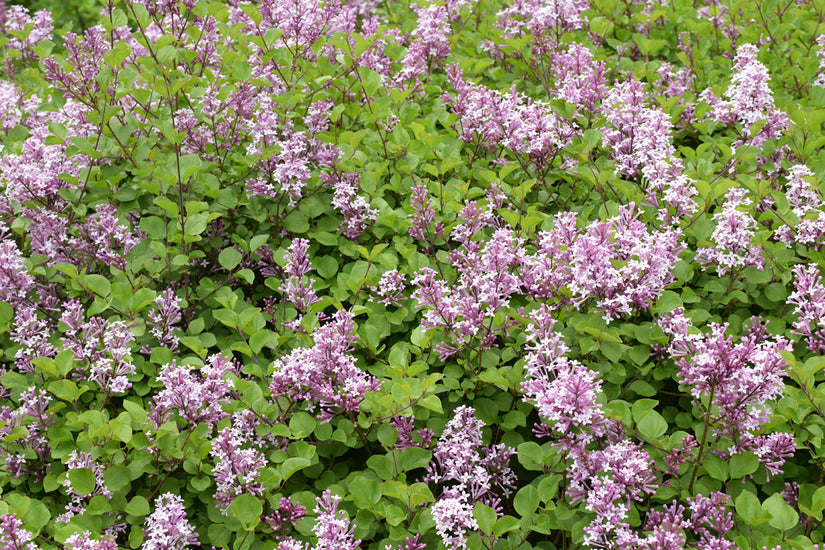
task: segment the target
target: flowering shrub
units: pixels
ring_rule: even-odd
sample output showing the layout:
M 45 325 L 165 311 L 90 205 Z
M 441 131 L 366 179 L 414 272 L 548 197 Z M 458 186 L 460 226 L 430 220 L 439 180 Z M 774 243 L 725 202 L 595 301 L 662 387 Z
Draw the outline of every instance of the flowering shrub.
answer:
M 823 198 L 825 97 L 825 9 L 821 1 L 417 0 L 411 3 L 367 0 L 128 0 L 12 3 L 0 2 L 0 549 L 33 550 L 226 548 L 235 550 L 614 549 L 813 549 L 825 544 L 825 315 Z

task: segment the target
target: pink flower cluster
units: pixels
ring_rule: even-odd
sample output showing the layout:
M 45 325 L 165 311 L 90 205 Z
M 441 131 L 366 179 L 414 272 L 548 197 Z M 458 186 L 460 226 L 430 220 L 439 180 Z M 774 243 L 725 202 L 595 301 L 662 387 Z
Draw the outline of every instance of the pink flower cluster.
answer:
M 355 357 L 350 353 L 357 336 L 352 314 L 345 311 L 338 311 L 330 322 L 318 328 L 313 335 L 314 346 L 296 349 L 286 356 L 276 360 L 269 388 L 273 398 L 284 397 L 293 402 L 304 401 L 310 410 L 318 408 L 317 415 L 325 423 L 342 411 L 348 413 L 357 412 L 367 393 L 377 391 L 381 385 L 380 381 L 357 366 Z
M 193 545 L 198 545 L 198 535 L 187 519 L 182 497 L 166 492 L 155 500 L 155 509 L 145 522 L 145 540 L 142 547 L 145 550 L 184 550 Z
M 236 367 L 231 359 L 219 354 L 209 356 L 208 363 L 197 372 L 191 364 L 178 365 L 176 361 L 161 367 L 156 380 L 161 384 L 161 390 L 154 396 L 149 408 L 148 418 L 156 430 L 165 422 L 175 415 L 182 420 L 192 424 L 192 428 L 203 423 L 214 429 L 218 422 L 227 416 L 220 404 L 229 402 L 229 396 L 233 386 L 232 381 L 227 379 L 227 374 L 236 373 Z
M 441 494 L 431 508 L 437 531 L 446 546 L 452 550 L 466 548 L 466 539 L 468 532 L 479 528 L 472 514 L 475 503 L 480 502 L 492 507 L 501 513 L 501 497 L 509 496 L 515 487 L 515 476 L 509 467 L 509 459 L 516 451 L 504 444 L 483 446 L 481 430 L 485 424 L 475 417 L 475 410 L 470 407 L 462 406 L 456 409 L 453 419 L 448 423 L 438 441 L 424 481 L 433 484 L 439 484 L 442 488 Z
M 313 546 L 298 541 L 290 537 L 283 540 L 278 544 L 276 550 L 354 550 L 359 548 L 361 541 L 354 538 L 353 534 L 355 529 L 347 517 L 346 512 L 339 510 L 340 497 L 327 490 L 321 496 L 316 498 L 317 505 L 313 511 L 318 515 L 313 529 L 313 533 L 317 539 L 317 544 Z
M 515 158 L 524 166 L 529 165 L 540 171 L 553 166 L 555 161 L 559 161 L 562 150 L 570 144 L 572 137 L 580 133 L 577 128 L 554 113 L 548 104 L 527 97 L 513 89 L 505 93 L 467 82 L 463 78 L 463 72 L 453 64 L 447 72 L 455 94 L 444 93 L 443 100 L 459 118 L 454 127 L 461 138 L 475 147 L 477 153 L 492 154 L 498 159 L 503 159 L 508 150 L 515 154 Z
M 731 79 L 731 83 L 723 95 L 727 99 L 720 99 L 709 89 L 704 90 L 701 95 L 702 100 L 709 104 L 712 110 L 709 116 L 715 121 L 728 125 L 742 123 L 748 130 L 755 122 L 764 121 L 764 125 L 758 133 L 752 137 L 751 144 L 759 148 L 769 139 L 779 137 L 788 128 L 788 115 L 775 107 L 772 91 L 769 86 L 770 76 L 766 66 L 757 60 L 758 48 L 751 44 L 743 44 L 737 49 Z
M 793 213 L 797 219 L 795 226 L 785 225 L 778 228 L 775 233 L 777 239 L 789 245 L 796 243 L 804 244 L 818 250 L 822 247 L 825 236 L 825 217 L 822 210 L 825 205 L 819 192 L 808 178 L 816 178 L 815 174 L 804 165 L 794 165 L 788 171 L 788 181 L 785 194 Z
M 646 198 L 648 202 L 662 210 L 660 215 L 666 219 L 673 217 L 677 218 L 695 211 L 696 207 L 692 199 L 697 193 L 690 178 L 683 174 L 683 164 L 672 143 L 673 126 L 668 115 L 659 109 L 651 106 L 651 98 L 640 82 L 631 79 L 616 84 L 608 93 L 602 108 L 606 119 L 610 125 L 602 130 L 605 144 L 610 148 L 618 171 L 631 178 L 640 174 L 650 183 Z M 673 209 L 674 213 L 667 213 L 665 204 Z
M 24 524 L 14 513 L 0 514 L 0 546 L 5 550 L 37 550 L 40 548 L 31 540 L 35 537 L 33 533 L 23 528 Z
M 715 213 L 713 218 L 717 225 L 711 237 L 716 246 L 697 249 L 696 259 L 704 266 L 713 265 L 720 276 L 729 272 L 736 273 L 742 269 L 749 267 L 763 269 L 765 261 L 762 256 L 760 247 L 752 243 L 754 233 L 757 227 L 756 220 L 746 211 L 739 209 L 751 205 L 751 200 L 746 197 L 748 190 L 740 188 L 734 188 L 729 190 L 725 197 L 725 203 L 719 212 Z
M 18 439 L 4 449 L 0 449 L 0 454 L 5 472 L 13 478 L 20 478 L 31 474 L 36 479 L 42 479 L 51 458 L 51 451 L 46 434 L 47 430 L 54 425 L 54 414 L 48 410 L 52 399 L 44 390 L 38 390 L 33 386 L 25 389 L 20 396 L 20 406 L 15 409 L 5 406 L 0 407 L 0 437 L 9 436 L 15 427 L 25 426 L 27 432 L 23 437 Z
M 679 369 L 679 381 L 688 388 L 690 393 L 712 417 L 712 434 L 720 440 L 727 442 L 727 447 L 718 451 L 726 456 L 753 451 L 771 475 L 779 474 L 785 459 L 793 455 L 795 447 L 792 435 L 784 433 L 762 435 L 758 433 L 771 418 L 770 402 L 781 397 L 783 393 L 786 362 L 781 356 L 780 351 L 792 352 L 792 344 L 782 337 L 768 335 L 765 324 L 758 318 L 753 318 L 748 333 L 737 341 L 725 335 L 728 324 L 711 324 L 709 334 L 682 334 L 672 340 L 670 351 Z
M 232 419 L 232 425 L 221 429 L 212 443 L 210 454 L 215 460 L 213 474 L 217 487 L 214 497 L 219 511 L 226 516 L 233 499 L 242 494 L 261 495 L 264 490 L 259 481 L 261 470 L 268 464 L 263 451 L 264 441 L 249 430 L 243 416 L 236 414 Z
M 822 278 L 816 265 L 799 265 L 794 268 L 794 287 L 786 302 L 795 306 L 794 312 L 798 317 L 793 323 L 793 332 L 804 337 L 808 349 L 818 354 L 825 354 L 825 287 L 822 282 Z

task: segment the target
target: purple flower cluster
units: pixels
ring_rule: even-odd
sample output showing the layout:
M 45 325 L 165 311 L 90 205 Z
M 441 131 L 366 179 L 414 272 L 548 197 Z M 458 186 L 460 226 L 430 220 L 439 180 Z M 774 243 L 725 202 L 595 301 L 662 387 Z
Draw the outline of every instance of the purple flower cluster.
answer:
M 51 457 L 51 451 L 46 434 L 48 429 L 54 425 L 54 414 L 48 410 L 52 398 L 43 390 L 38 390 L 33 386 L 25 389 L 20 396 L 20 406 L 13 410 L 7 406 L 0 407 L 0 437 L 9 436 L 15 427 L 24 426 L 27 430 L 25 435 L 4 448 L 0 448 L 0 457 L 4 462 L 4 470 L 13 478 L 20 478 L 31 474 L 36 479 L 42 479 Z M 18 448 L 20 452 L 13 452 L 14 447 Z
M 276 550 L 354 550 L 359 548 L 361 541 L 354 538 L 353 534 L 355 529 L 347 517 L 346 512 L 339 510 L 340 497 L 327 490 L 321 496 L 316 498 L 317 505 L 314 510 L 317 516 L 313 531 L 318 543 L 313 546 L 298 541 L 292 538 L 286 538 L 279 543 Z
M 232 425 L 221 430 L 213 441 L 210 454 L 215 460 L 213 475 L 218 488 L 213 496 L 217 501 L 217 507 L 225 516 L 234 498 L 241 494 L 260 495 L 264 492 L 259 480 L 262 469 L 268 464 L 264 454 L 259 448 L 263 446 L 263 441 L 245 429 L 243 418 L 237 415 L 232 418 Z
M 780 136 L 788 128 L 788 115 L 775 107 L 772 91 L 769 86 L 770 76 L 766 66 L 757 60 L 758 48 L 751 44 L 743 44 L 737 49 L 730 84 L 724 94 L 725 99 L 720 99 L 709 89 L 703 90 L 701 97 L 712 109 L 710 116 L 713 120 L 728 125 L 742 123 L 748 130 L 755 122 L 764 121 L 764 126 L 752 139 L 751 144 L 760 148 L 767 140 Z
M 478 528 L 473 515 L 473 506 L 478 502 L 491 506 L 501 514 L 501 496 L 508 497 L 515 487 L 515 476 L 509 467 L 509 459 L 516 451 L 504 444 L 483 446 L 481 430 L 484 424 L 475 417 L 475 410 L 470 407 L 462 406 L 456 409 L 453 419 L 448 423 L 438 441 L 424 481 L 433 484 L 439 484 L 442 488 L 441 494 L 431 508 L 437 531 L 447 547 L 451 549 L 466 548 L 467 533 Z
M 553 86 L 556 97 L 576 105 L 586 114 L 592 116 L 596 114 L 599 103 L 604 99 L 608 92 L 607 74 L 609 70 L 605 61 L 596 61 L 589 49 L 580 43 L 574 42 L 568 46 L 567 50 L 555 49 L 551 52 L 550 67 L 550 72 L 555 82 Z
M 603 129 L 604 142 L 611 150 L 618 171 L 630 177 L 641 174 L 649 183 L 647 201 L 664 211 L 662 201 L 676 212 L 672 214 L 661 212 L 663 218 L 678 217 L 694 212 L 696 207 L 692 199 L 697 193 L 690 178 L 683 174 L 683 164 L 672 143 L 673 126 L 668 115 L 659 109 L 651 106 L 651 98 L 640 82 L 632 79 L 617 83 L 608 93 L 603 103 L 603 112 L 610 126 Z
M 765 324 L 758 318 L 753 318 L 747 333 L 738 342 L 724 334 L 729 325 L 711 324 L 709 334 L 688 334 L 674 340 L 669 349 L 679 369 L 679 381 L 688 388 L 691 395 L 702 405 L 707 425 L 715 437 L 727 443 L 727 447 L 716 451 L 724 456 L 753 451 L 771 475 L 779 474 L 785 459 L 793 455 L 795 447 L 792 435 L 784 433 L 757 434 L 771 418 L 769 403 L 783 395 L 786 362 L 779 353 L 792 351 L 792 343 L 781 337 L 769 335 Z
M 818 354 L 825 354 L 825 290 L 819 270 L 816 265 L 799 265 L 794 268 L 794 288 L 788 297 L 787 302 L 795 306 L 795 313 L 798 317 L 793 323 L 793 332 L 805 338 L 808 349 Z
M 382 274 L 377 286 L 370 288 L 376 297 L 372 298 L 377 302 L 386 306 L 393 305 L 398 305 L 405 299 L 403 293 L 405 289 L 404 276 L 394 269 Z
M 17 518 L 16 514 L 12 513 L 0 515 L 0 547 L 6 550 L 38 550 L 39 547 L 33 542 L 31 542 L 34 537 L 33 533 L 23 528 L 23 522 Z
M 115 538 L 111 535 L 104 535 L 96 540 L 88 530 L 82 532 L 76 532 L 66 539 L 65 543 L 64 550 L 117 550 L 118 547 Z
M 180 303 L 173 289 L 166 289 L 155 299 L 156 310 L 149 313 L 149 319 L 147 323 L 151 327 L 151 332 L 157 339 L 159 344 L 173 352 L 177 351 L 179 340 L 178 336 L 173 332 L 177 329 L 174 325 L 182 319 Z
M 195 373 L 192 364 L 179 365 L 175 362 L 162 366 L 157 378 L 162 388 L 154 397 L 149 407 L 149 419 L 156 430 L 174 414 L 182 420 L 195 426 L 205 422 L 212 430 L 226 415 L 220 405 L 229 402 L 229 395 L 233 387 L 232 381 L 227 379 L 227 374 L 237 372 L 232 360 L 216 353 L 208 359 L 208 364 L 201 368 L 199 373 Z
M 507 150 L 512 151 L 523 165 L 530 165 L 540 171 L 553 165 L 563 149 L 569 145 L 573 136 L 580 132 L 577 128 L 554 113 L 548 104 L 527 97 L 513 89 L 507 94 L 465 81 L 461 69 L 453 65 L 448 68 L 447 73 L 455 94 L 444 93 L 443 100 L 459 118 L 454 127 L 463 141 L 473 144 L 476 150 L 494 154 L 496 158 L 502 157 Z
M 279 289 L 290 302 L 301 312 L 306 312 L 311 305 L 319 300 L 313 288 L 315 279 L 309 279 L 305 283 L 304 276 L 312 269 L 308 254 L 309 240 L 297 238 L 293 240 L 288 250 L 287 257 L 287 263 L 284 269 L 286 276 L 283 280 Z
M 788 171 L 788 181 L 785 194 L 793 213 L 797 219 L 795 226 L 783 225 L 776 230 L 775 235 L 778 240 L 789 245 L 796 243 L 804 244 L 818 250 L 822 247 L 825 236 L 825 217 L 822 210 L 825 205 L 819 192 L 808 178 L 815 178 L 815 174 L 804 165 L 794 165 Z
M 60 321 L 67 327 L 61 340 L 65 348 L 73 353 L 76 360 L 85 366 L 87 370 L 74 372 L 74 376 L 83 380 L 91 380 L 97 383 L 109 395 L 122 393 L 131 387 L 128 377 L 136 372 L 131 360 L 131 343 L 136 339 L 125 322 L 112 320 L 94 316 L 87 320 L 80 300 L 71 300 L 66 305 Z
M 602 432 L 606 421 L 597 397 L 601 391 L 601 381 L 597 379 L 598 374 L 577 361 L 568 358 L 569 348 L 554 330 L 556 322 L 552 317 L 552 311 L 543 305 L 531 314 L 533 321 L 526 329 L 527 335 L 525 371 L 525 380 L 520 387 L 526 401 L 534 405 L 543 421 L 554 431 L 562 434 L 562 438 L 583 437 L 587 434 Z
M 352 314 L 345 311 L 338 311 L 332 321 L 318 328 L 313 335 L 314 346 L 296 349 L 286 356 L 275 361 L 270 388 L 273 398 L 284 397 L 293 402 L 305 400 L 310 410 L 318 409 L 318 417 L 325 423 L 342 411 L 348 413 L 357 412 L 367 393 L 377 391 L 381 385 L 380 381 L 356 366 L 356 358 L 350 353 L 357 336 Z
M 68 493 L 71 498 L 71 502 L 66 507 L 66 512 L 57 517 L 57 521 L 68 523 L 75 515 L 84 513 L 89 500 L 95 496 L 102 496 L 109 500 L 112 496 L 111 491 L 107 488 L 103 478 L 105 468 L 92 458 L 91 454 L 74 450 L 70 453 L 66 464 L 67 470 L 80 469 L 90 469 L 93 473 L 95 481 L 94 490 L 88 494 L 81 494 L 76 492 L 73 488 L 71 482 L 68 477 L 64 480 L 63 484 L 67 489 Z
M 746 197 L 748 190 L 740 188 L 731 188 L 725 196 L 725 203 L 719 212 L 713 215 L 716 227 L 710 238 L 715 242 L 715 246 L 711 247 L 699 248 L 696 255 L 697 260 L 703 265 L 714 265 L 720 277 L 728 272 L 736 273 L 744 268 L 751 267 L 763 270 L 765 261 L 762 256 L 760 247 L 752 243 L 754 233 L 757 227 L 756 220 L 746 211 L 740 210 L 740 207 L 751 205 L 751 200 Z
M 198 545 L 198 535 L 187 519 L 182 497 L 166 492 L 155 500 L 155 509 L 146 520 L 145 527 L 145 540 L 142 547 L 145 550 L 185 550 L 193 545 Z
M 360 190 L 360 175 L 353 173 L 334 173 L 336 174 L 323 178 L 333 185 L 334 194 L 332 203 L 342 214 L 344 218 L 339 227 L 341 234 L 351 239 L 357 239 L 368 226 L 377 219 L 378 210 L 371 207 L 368 201 L 358 194 Z

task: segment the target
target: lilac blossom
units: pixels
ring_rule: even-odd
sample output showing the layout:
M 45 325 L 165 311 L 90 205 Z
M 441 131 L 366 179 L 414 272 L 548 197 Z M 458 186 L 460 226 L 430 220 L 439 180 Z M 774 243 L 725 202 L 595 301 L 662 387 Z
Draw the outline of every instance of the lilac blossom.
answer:
M 17 518 L 16 514 L 12 513 L 0 515 L 0 546 L 5 550 L 38 550 L 39 547 L 32 541 L 34 534 L 23 528 L 23 522 Z
M 115 538 L 111 535 L 104 535 L 98 539 L 92 538 L 92 534 L 87 530 L 82 532 L 76 532 L 66 539 L 65 543 L 64 550 L 117 550 L 117 544 Z
M 14 410 L 7 406 L 0 407 L 0 437 L 5 437 L 10 435 L 15 427 L 26 426 L 27 434 L 13 443 L 23 451 L 15 453 L 12 446 L 0 450 L 0 456 L 3 460 L 5 471 L 13 478 L 20 478 L 30 474 L 36 479 L 42 479 L 45 475 L 45 469 L 51 457 L 51 450 L 46 435 L 47 431 L 55 422 L 53 413 L 49 411 L 49 405 L 52 399 L 44 390 L 38 390 L 33 386 L 25 389 L 20 396 L 20 406 Z
M 748 190 L 740 188 L 732 188 L 725 196 L 725 203 L 719 212 L 715 213 L 713 218 L 717 225 L 711 237 L 716 246 L 697 249 L 696 259 L 704 266 L 711 265 L 716 267 L 717 273 L 721 276 L 730 271 L 735 273 L 744 268 L 752 267 L 758 269 L 763 269 L 765 261 L 762 256 L 760 247 L 752 243 L 757 224 L 749 212 L 740 210 L 740 207 L 748 207 L 752 201 L 746 197 Z
M 640 220 L 640 213 L 632 202 L 629 206 L 622 206 L 618 215 L 603 222 L 594 222 L 582 232 L 571 246 L 571 279 L 569 286 L 574 296 L 574 303 L 578 305 L 587 300 L 595 298 L 597 309 L 608 320 L 639 308 L 647 307 L 649 300 L 655 300 L 674 279 L 672 271 L 684 246 L 680 243 L 681 231 L 670 227 L 662 231 L 649 232 L 647 225 Z
M 515 37 L 528 33 L 539 36 L 549 31 L 555 35 L 563 31 L 568 31 L 580 28 L 587 22 L 587 18 L 582 14 L 589 8 L 589 3 L 585 0 L 514 0 L 510 5 L 499 11 L 496 26 L 502 29 L 507 37 Z
M 467 549 L 467 532 L 478 531 L 478 525 L 473 515 L 473 505 L 469 502 L 469 498 L 466 494 L 460 493 L 439 498 L 431 507 L 431 511 L 437 533 L 441 538 L 445 546 L 450 550 Z
M 19 51 L 24 59 L 32 59 L 36 57 L 34 46 L 42 40 L 51 38 L 54 28 L 52 14 L 47 10 L 40 10 L 32 16 L 27 8 L 20 5 L 13 5 L 5 6 L 4 2 L 5 13 L 0 28 L 6 36 L 4 47 Z
M 782 397 L 786 363 L 780 351 L 792 352 L 792 345 L 787 339 L 767 334 L 766 325 L 758 318 L 753 318 L 748 333 L 737 341 L 724 335 L 728 325 L 711 324 L 709 334 L 690 334 L 674 340 L 669 350 L 676 360 L 679 382 L 687 387 L 692 397 L 702 403 L 702 408 L 713 414 L 713 420 L 708 427 L 717 438 L 727 442 L 727 447 L 717 451 L 725 457 L 752 450 L 768 470 L 770 476 L 780 472 L 786 458 L 794 453 L 793 439 L 787 434 L 757 434 L 771 418 L 770 402 Z
M 644 90 L 640 82 L 631 79 L 617 84 L 611 89 L 603 103 L 603 110 L 610 125 L 602 130 L 604 142 L 611 150 L 618 171 L 630 177 L 641 175 L 650 183 L 646 197 L 649 203 L 663 210 L 661 200 L 676 212 L 672 215 L 662 211 L 660 215 L 665 218 L 678 217 L 694 212 L 696 207 L 691 198 L 697 194 L 692 180 L 683 174 L 683 163 L 677 156 L 672 141 L 673 126 L 668 115 L 659 109 L 652 107 L 650 95 Z
M 24 99 L 22 91 L 15 83 L 3 80 L 0 80 L 0 131 L 7 131 L 11 129 L 21 122 L 23 115 L 22 107 Z
M 456 65 L 448 67 L 448 75 L 455 94 L 445 93 L 442 99 L 460 119 L 454 126 L 460 138 L 486 153 L 492 153 L 499 157 L 509 150 L 515 153 L 516 158 L 528 163 L 537 170 L 543 170 L 551 166 L 579 131 L 575 126 L 557 115 L 547 103 L 529 98 L 517 92 L 514 88 L 507 92 L 501 92 L 467 82 L 463 78 L 463 73 Z
M 382 274 L 377 286 L 371 287 L 371 290 L 374 294 L 373 300 L 380 304 L 387 306 L 392 305 L 399 305 L 405 299 L 403 293 L 406 287 L 404 282 L 405 276 L 394 269 Z
M 263 522 L 271 529 L 275 532 L 276 536 L 281 536 L 292 529 L 297 521 L 304 519 L 306 512 L 306 508 L 299 504 L 293 502 L 291 498 L 281 497 L 278 508 L 270 515 L 262 517 Z
M 91 261 L 102 261 L 105 265 L 122 269 L 126 267 L 126 254 L 140 242 L 140 237 L 130 231 L 126 226 L 121 224 L 116 216 L 116 208 L 110 204 L 102 204 L 97 207 L 95 215 L 88 217 L 78 230 L 78 237 L 69 238 L 69 246 L 72 250 L 75 264 L 79 264 L 79 258 L 85 258 Z
M 413 537 L 406 537 L 404 543 L 396 548 L 392 550 L 426 550 L 426 545 L 420 541 L 420 534 L 417 534 Z M 389 546 L 384 549 L 387 550 L 391 550 Z
M 447 35 L 449 31 L 449 13 L 444 6 L 432 4 L 418 10 L 418 23 L 412 34 L 412 41 L 402 62 L 402 68 L 395 78 L 396 84 L 400 86 L 425 74 L 432 68 L 433 64 L 449 56 L 450 54 L 449 40 Z
M 150 312 L 148 316 L 149 318 L 147 325 L 151 326 L 151 332 L 157 339 L 160 344 L 173 352 L 178 348 L 179 337 L 173 332 L 177 330 L 174 325 L 182 319 L 180 304 L 179 300 L 175 295 L 174 290 L 166 288 L 155 300 L 156 310 Z
M 751 144 L 760 148 L 767 140 L 781 136 L 788 126 L 788 115 L 775 107 L 772 91 L 769 86 L 770 76 L 766 66 L 757 60 L 758 48 L 751 44 L 743 44 L 737 49 L 732 72 L 731 83 L 723 95 L 727 99 L 720 99 L 709 89 L 702 91 L 701 98 L 711 106 L 710 118 L 718 122 L 729 125 L 741 122 L 748 130 L 755 122 L 764 121 L 764 126 L 752 139 Z
M 317 543 L 312 550 L 354 550 L 359 547 L 361 541 L 354 539 L 355 526 L 351 524 L 343 510 L 339 510 L 340 497 L 333 495 L 328 489 L 320 497 L 316 498 L 317 504 L 314 511 L 318 516 L 313 531 L 317 539 Z
M 83 380 L 91 380 L 97 383 L 100 388 L 109 394 L 120 394 L 132 386 L 127 377 L 135 373 L 135 367 L 131 361 L 131 344 L 135 338 L 125 322 L 112 320 L 94 316 L 87 320 L 82 306 L 78 300 L 72 300 L 66 304 L 60 320 L 68 327 L 61 338 L 64 347 L 72 352 L 77 360 L 87 368 L 82 371 L 74 371 L 74 376 Z
M 8 238 L 3 238 L 0 242 L 0 300 L 6 301 L 15 304 L 26 298 L 28 294 L 35 286 L 35 278 L 28 274 L 25 261 L 19 249 L 14 241 Z M 4 227 L 0 226 L 0 235 L 5 232 Z
M 231 360 L 219 354 L 209 356 L 207 364 L 196 373 L 192 365 L 178 365 L 176 361 L 162 366 L 157 378 L 162 388 L 149 406 L 149 419 L 156 430 L 175 414 L 182 420 L 195 426 L 203 423 L 214 429 L 218 422 L 227 416 L 221 408 L 221 404 L 229 402 L 229 396 L 234 384 L 227 378 L 227 374 L 234 373 L 236 369 Z
M 287 263 L 285 268 L 286 276 L 279 289 L 285 296 L 300 312 L 306 312 L 311 305 L 319 300 L 313 288 L 315 280 L 310 278 L 305 284 L 304 277 L 311 269 L 311 265 L 308 254 L 309 240 L 299 238 L 293 240 L 288 250 L 287 257 Z
M 825 287 L 822 283 L 822 278 L 816 265 L 810 264 L 794 266 L 794 288 L 788 297 L 787 302 L 795 306 L 794 312 L 798 317 L 793 323 L 793 333 L 804 337 L 808 349 L 818 354 L 825 354 Z
M 193 527 L 188 521 L 182 498 L 171 493 L 166 493 L 155 499 L 155 509 L 145 522 L 145 540 L 142 547 L 145 550 L 184 550 L 192 546 L 198 546 L 198 536 Z
M 339 227 L 342 234 L 350 239 L 357 239 L 366 228 L 377 219 L 378 210 L 371 207 L 367 199 L 357 194 L 361 191 L 360 184 L 360 175 L 353 173 L 337 173 L 325 179 L 332 183 L 334 193 L 332 203 L 342 214 L 344 218 Z
M 95 483 L 93 491 L 88 494 L 81 494 L 76 492 L 73 488 L 71 482 L 68 477 L 63 481 L 63 485 L 67 488 L 68 493 L 71 498 L 71 502 L 66 507 L 66 512 L 57 517 L 57 521 L 68 523 L 75 515 L 84 513 L 90 499 L 96 496 L 104 496 L 107 500 L 112 498 L 112 492 L 107 488 L 103 478 L 105 468 L 92 458 L 91 454 L 74 450 L 69 455 L 66 465 L 67 470 L 80 469 L 90 469 L 94 475 Z
M 428 192 L 426 186 L 420 184 L 413 187 L 412 192 L 412 200 L 411 202 L 413 210 L 411 226 L 409 231 L 411 236 L 431 244 L 442 235 L 444 228 L 443 222 L 435 221 L 436 213 L 432 206 L 432 199 L 428 197 Z
M 349 413 L 357 412 L 367 393 L 377 391 L 381 385 L 380 381 L 356 366 L 356 358 L 351 354 L 352 346 L 356 340 L 356 327 L 351 313 L 339 310 L 332 321 L 318 328 L 313 336 L 314 343 L 313 347 L 296 349 L 286 356 L 275 361 L 270 388 L 273 397 L 285 397 L 293 401 L 305 400 L 311 411 L 318 407 L 318 416 L 324 424 L 341 411 Z
M 496 342 L 497 332 L 504 331 L 512 324 L 507 316 L 501 325 L 493 326 L 497 314 L 509 306 L 511 296 L 521 291 L 517 272 L 523 260 L 522 240 L 506 229 L 497 230 L 489 241 L 483 243 L 470 239 L 481 229 L 494 221 L 490 213 L 481 209 L 472 201 L 465 206 L 459 217 L 464 223 L 457 225 L 453 232 L 453 238 L 464 244 L 451 254 L 451 261 L 458 274 L 458 279 L 451 284 L 440 278 L 431 268 L 424 268 L 416 272 L 411 284 L 415 287 L 412 296 L 417 303 L 415 308 L 425 310 L 422 325 L 428 330 L 445 330 L 450 340 L 439 343 L 436 349 L 442 361 L 474 342 L 478 350 L 490 349 Z
M 825 87 L 825 35 L 820 35 L 816 38 L 816 42 L 819 47 L 817 51 L 817 55 L 819 58 L 819 68 L 818 73 L 813 85 L 821 87 Z
M 237 419 L 233 418 L 232 425 L 221 430 L 213 441 L 210 454 L 216 460 L 213 473 L 217 488 L 214 497 L 218 501 L 217 508 L 222 514 L 227 515 L 231 502 L 239 495 L 244 493 L 257 496 L 263 494 L 263 488 L 259 481 L 261 470 L 266 466 L 267 461 L 262 451 L 256 447 L 262 445 L 262 441 L 249 437 L 239 424 Z
M 807 178 L 815 178 L 815 174 L 804 165 L 794 165 L 788 171 L 788 181 L 786 189 L 786 197 L 793 213 L 798 220 L 795 226 L 784 224 L 775 231 L 776 239 L 789 245 L 796 243 L 804 244 L 818 250 L 822 247 L 822 242 L 825 238 L 825 217 L 822 212 L 824 203 L 817 189 Z
M 580 43 L 574 42 L 565 51 L 555 50 L 551 53 L 550 72 L 555 81 L 554 86 L 555 96 L 576 105 L 588 115 L 595 115 L 597 111 L 597 105 L 608 94 L 607 77 L 608 68 L 605 61 L 595 61 L 589 49 Z
M 36 308 L 28 305 L 22 305 L 17 308 L 14 326 L 9 339 L 21 345 L 15 353 L 17 371 L 23 372 L 34 372 L 33 359 L 39 357 L 54 357 L 58 352 L 57 348 L 49 341 L 54 327 L 47 319 L 38 317 Z
M 602 433 L 606 420 L 597 399 L 601 391 L 601 383 L 596 372 L 589 369 L 577 361 L 568 358 L 569 348 L 554 329 L 556 321 L 552 317 L 552 311 L 543 305 L 532 314 L 533 321 L 527 328 L 525 379 L 521 387 L 525 401 L 535 405 L 541 418 L 555 431 L 567 437 L 579 434 Z
M 483 446 L 481 430 L 484 424 L 475 417 L 475 410 L 470 407 L 462 406 L 457 409 L 438 440 L 433 456 L 423 480 L 428 483 L 438 484 L 443 488 L 442 493 L 431 508 L 437 531 L 448 548 L 466 548 L 466 532 L 478 529 L 472 513 L 475 502 L 481 502 L 501 512 L 500 498 L 509 496 L 515 487 L 515 474 L 509 469 L 509 459 L 516 451 L 504 445 Z

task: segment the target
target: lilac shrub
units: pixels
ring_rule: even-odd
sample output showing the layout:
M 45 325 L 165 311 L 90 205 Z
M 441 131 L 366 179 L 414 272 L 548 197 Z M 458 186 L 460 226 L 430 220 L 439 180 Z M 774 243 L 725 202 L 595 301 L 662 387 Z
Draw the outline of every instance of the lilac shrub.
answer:
M 0 465 L 0 547 L 52 550 L 103 548 L 393 549 L 811 549 L 824 541 L 823 344 L 822 228 L 823 118 L 821 11 L 816 2 L 690 2 L 539 0 L 413 2 L 289 0 L 112 1 L 89 21 L 90 3 L 49 14 L 40 0 L 25 8 L 0 0 Z

